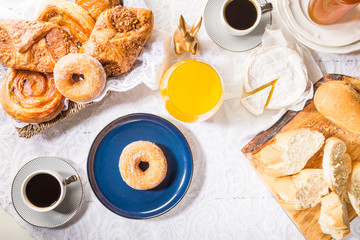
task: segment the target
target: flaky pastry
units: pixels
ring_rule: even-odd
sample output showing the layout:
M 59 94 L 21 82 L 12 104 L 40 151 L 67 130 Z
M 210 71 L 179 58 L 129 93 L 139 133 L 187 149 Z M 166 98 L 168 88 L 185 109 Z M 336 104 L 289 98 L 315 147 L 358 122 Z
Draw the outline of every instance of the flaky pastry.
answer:
M 154 21 L 152 10 L 132 8 L 127 8 L 118 6 L 104 12 L 99 16 L 89 40 L 84 46 L 84 51 L 85 53 L 94 57 L 102 63 L 108 76 L 117 76 L 130 70 L 136 59 L 152 33 Z
M 38 123 L 48 121 L 56 117 L 60 113 L 63 108 L 65 99 L 56 88 L 54 81 L 53 75 L 21 70 L 11 70 L 3 81 L 0 92 L 0 102 L 4 109 L 10 116 L 19 121 L 30 123 Z
M 95 23 L 87 11 L 75 3 L 63 0 L 55 0 L 46 6 L 42 11 L 38 17 L 39 21 L 51 22 L 60 26 L 74 37 L 74 41 L 77 45 L 79 47 L 88 40 L 92 31 L 94 27 Z
M 21 20 L 8 20 L 4 21 L 0 21 L 0 60 L 8 67 L 16 69 L 30 70 L 40 72 L 45 72 L 49 73 L 53 72 L 56 61 L 69 53 L 76 53 L 79 51 L 75 44 L 72 41 L 68 33 L 63 30 L 57 25 L 49 23 Z
M 122 0 L 76 0 L 75 2 L 89 12 L 90 16 L 94 19 L 96 20 L 102 12 L 111 8 L 115 6 L 122 5 Z

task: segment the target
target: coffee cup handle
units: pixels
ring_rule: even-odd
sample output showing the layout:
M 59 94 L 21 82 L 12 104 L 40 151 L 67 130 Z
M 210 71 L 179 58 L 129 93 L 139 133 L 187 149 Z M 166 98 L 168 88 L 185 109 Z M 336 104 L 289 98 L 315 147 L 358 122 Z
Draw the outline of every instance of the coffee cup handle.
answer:
M 273 9 L 273 7 L 271 3 L 269 2 L 262 4 L 261 7 L 261 12 L 264 13 L 269 12 L 267 11 L 272 11 Z
M 65 185 L 67 185 L 73 182 L 77 181 L 78 178 L 74 175 L 73 175 L 69 177 L 64 180 Z

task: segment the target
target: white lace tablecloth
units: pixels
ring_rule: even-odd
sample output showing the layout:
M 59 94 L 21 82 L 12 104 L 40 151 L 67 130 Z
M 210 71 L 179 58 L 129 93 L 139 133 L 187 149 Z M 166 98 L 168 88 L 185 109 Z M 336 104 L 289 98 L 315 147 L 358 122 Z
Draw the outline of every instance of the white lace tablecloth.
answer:
M 239 101 L 238 97 L 228 96 L 218 113 L 206 122 L 190 124 L 180 122 L 171 117 L 162 106 L 159 92 L 152 90 L 142 84 L 127 92 L 111 94 L 101 102 L 86 109 L 30 139 L 19 138 L 10 119 L 1 107 L 0 112 L 0 203 L 34 238 L 42 239 L 193 239 L 303 239 L 302 235 L 271 195 L 242 154 L 241 149 L 251 138 L 242 136 L 242 122 L 232 119 L 236 109 L 232 108 L 234 102 Z M 144 112 L 158 115 L 174 123 L 184 134 L 192 148 L 194 159 L 194 170 L 192 183 L 186 195 L 174 209 L 159 217 L 147 220 L 132 220 L 121 217 L 109 211 L 100 203 L 92 192 L 86 174 L 87 155 L 92 142 L 101 129 L 116 118 L 133 112 Z M 85 192 L 84 200 L 79 213 L 66 225 L 58 229 L 46 229 L 34 227 L 26 223 L 17 215 L 11 202 L 11 183 L 17 171 L 26 163 L 34 158 L 47 155 L 59 157 L 72 163 L 77 169 L 83 181 Z M 179 13 L 191 24 L 203 13 L 206 0 L 146 0 L 148 7 L 154 11 L 156 24 L 159 29 L 172 33 L 176 28 Z M 249 53 L 231 53 L 225 51 L 210 41 L 203 26 L 199 33 L 200 45 L 205 44 L 208 50 L 219 55 L 217 67 L 223 77 L 225 84 L 225 90 L 230 89 L 234 79 L 238 77 L 243 63 Z M 338 73 L 360 78 L 359 64 L 360 54 L 337 55 L 312 52 L 323 73 Z M 360 234 L 360 225 L 356 219 L 351 232 Z M 281 25 L 274 11 L 274 25 Z M 183 58 L 190 57 L 185 54 Z

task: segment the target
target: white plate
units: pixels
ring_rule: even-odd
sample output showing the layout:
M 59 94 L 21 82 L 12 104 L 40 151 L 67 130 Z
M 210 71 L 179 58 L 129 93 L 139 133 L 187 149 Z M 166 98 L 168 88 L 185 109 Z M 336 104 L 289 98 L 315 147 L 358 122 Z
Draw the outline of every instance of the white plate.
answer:
M 220 21 L 220 14 L 222 6 L 224 0 L 209 0 L 205 7 L 204 14 L 204 18 L 205 28 L 209 36 L 216 44 L 225 49 L 231 51 L 246 51 L 256 47 L 261 43 L 263 33 L 265 32 L 265 27 L 269 24 L 271 24 L 271 12 L 264 13 L 258 26 L 250 33 L 244 36 L 234 36 L 229 34 L 222 25 Z M 259 0 L 260 4 L 266 3 L 266 0 Z
M 290 23 L 294 26 L 298 33 L 308 40 L 313 42 L 318 45 L 329 47 L 339 47 L 351 44 L 360 40 L 360 6 L 355 8 L 347 14 L 337 22 L 333 24 L 327 25 L 321 25 L 314 23 L 311 19 L 308 14 L 308 6 L 309 0 L 285 0 L 287 1 L 282 1 L 285 13 Z
M 280 18 L 286 29 L 300 42 L 306 46 L 317 51 L 329 53 L 344 54 L 350 53 L 355 51 L 360 50 L 360 41 L 355 42 L 351 44 L 337 47 L 333 47 L 321 45 L 311 41 L 303 36 L 295 27 L 291 23 L 286 14 L 284 4 L 285 6 L 285 0 L 277 0 L 276 5 L 277 6 Z
M 71 219 L 75 214 L 80 206 L 83 195 L 83 189 L 80 177 L 75 169 L 68 163 L 58 158 L 52 157 L 40 157 L 30 161 L 21 168 L 15 177 L 13 182 L 11 195 L 13 204 L 15 209 L 22 219 L 32 225 L 40 227 L 53 228 L 62 225 Z M 38 170 L 44 169 L 56 171 L 65 178 L 75 174 L 79 180 L 68 185 L 66 195 L 62 203 L 55 209 L 48 212 L 38 212 L 31 209 L 23 202 L 21 195 L 21 185 L 25 178 L 30 174 Z

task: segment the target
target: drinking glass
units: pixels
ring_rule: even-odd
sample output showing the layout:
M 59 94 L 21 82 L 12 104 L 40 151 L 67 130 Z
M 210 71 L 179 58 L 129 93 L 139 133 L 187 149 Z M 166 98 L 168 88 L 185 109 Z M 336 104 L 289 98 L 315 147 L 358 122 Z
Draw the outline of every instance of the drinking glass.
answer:
M 310 0 L 308 7 L 308 12 L 311 19 L 316 23 L 324 25 L 330 24 L 334 23 L 359 4 L 360 0 Z
M 178 62 L 171 66 L 163 76 L 160 89 L 161 98 L 167 111 L 175 118 L 184 122 L 194 122 L 205 121 L 215 114 L 221 106 L 223 99 L 223 85 L 221 77 L 215 69 L 204 61 L 196 59 L 187 59 Z

